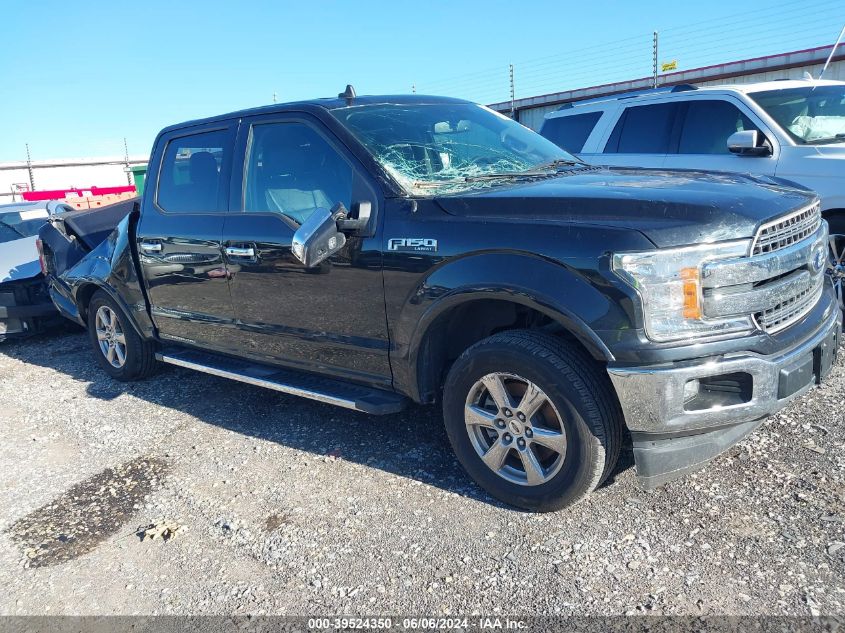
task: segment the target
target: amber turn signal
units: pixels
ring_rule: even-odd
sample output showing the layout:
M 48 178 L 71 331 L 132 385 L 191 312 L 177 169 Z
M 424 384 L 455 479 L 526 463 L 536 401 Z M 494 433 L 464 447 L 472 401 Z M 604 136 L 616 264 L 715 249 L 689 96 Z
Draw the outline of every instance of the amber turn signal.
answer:
M 699 299 L 699 272 L 697 268 L 683 268 L 680 274 L 683 284 L 683 315 L 685 319 L 700 319 L 702 315 L 701 307 Z

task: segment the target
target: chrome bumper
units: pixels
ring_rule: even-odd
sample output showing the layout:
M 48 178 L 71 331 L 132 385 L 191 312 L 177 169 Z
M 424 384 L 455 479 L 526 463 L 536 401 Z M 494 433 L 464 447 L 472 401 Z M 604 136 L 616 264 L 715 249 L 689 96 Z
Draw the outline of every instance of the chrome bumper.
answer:
M 824 377 L 835 357 L 839 341 L 842 316 L 833 301 L 825 314 L 822 327 L 809 340 L 780 354 L 767 356 L 745 353 L 704 360 L 694 360 L 662 367 L 607 368 L 623 410 L 628 428 L 634 435 L 659 436 L 684 436 L 757 420 L 782 409 L 788 402 L 804 393 Z M 713 406 L 691 406 L 691 387 L 718 380 L 723 376 L 740 379 L 748 388 L 746 395 L 725 391 L 724 404 L 719 404 L 720 392 L 711 393 L 702 401 Z

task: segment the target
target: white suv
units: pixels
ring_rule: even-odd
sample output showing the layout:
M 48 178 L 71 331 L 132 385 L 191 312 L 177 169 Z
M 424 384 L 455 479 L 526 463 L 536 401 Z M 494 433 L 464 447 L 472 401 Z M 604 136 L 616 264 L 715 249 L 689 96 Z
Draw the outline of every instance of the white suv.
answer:
M 608 165 L 738 172 L 784 178 L 816 191 L 821 196 L 823 212 L 831 227 L 831 263 L 829 268 L 842 304 L 845 273 L 845 81 L 780 80 L 745 85 L 695 87 L 687 85 L 575 102 L 546 115 L 541 134 L 588 162 Z

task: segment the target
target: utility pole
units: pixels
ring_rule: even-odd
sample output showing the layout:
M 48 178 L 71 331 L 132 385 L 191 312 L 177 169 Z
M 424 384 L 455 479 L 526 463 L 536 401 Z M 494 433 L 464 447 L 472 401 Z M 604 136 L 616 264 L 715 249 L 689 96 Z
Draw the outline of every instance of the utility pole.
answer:
M 653 35 L 653 87 L 656 88 L 658 87 L 658 32 L 654 30 Z
M 125 163 L 125 173 L 126 171 L 128 185 L 133 186 L 133 181 L 132 174 L 130 170 L 129 157 L 128 150 L 128 146 L 126 137 L 124 137 Z
M 411 89 L 412 87 L 412 94 L 415 94 L 416 92 L 416 87 L 415 83 L 413 83 Z
M 514 68 L 513 64 L 509 64 L 510 99 L 511 103 L 511 107 L 510 112 L 511 118 L 515 119 L 515 93 L 514 72 Z
M 35 190 L 33 171 L 29 146 L 27 142 L 26 144 L 27 164 L 27 168 L 29 177 L 30 185 L 30 190 L 33 191 Z
M 273 104 L 276 104 L 277 102 L 277 94 L 274 90 L 272 97 Z

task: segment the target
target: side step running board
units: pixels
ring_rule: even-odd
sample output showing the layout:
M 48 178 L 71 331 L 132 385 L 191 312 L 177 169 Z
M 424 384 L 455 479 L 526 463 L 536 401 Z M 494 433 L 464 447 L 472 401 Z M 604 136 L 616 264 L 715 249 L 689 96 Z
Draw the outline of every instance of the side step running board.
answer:
M 304 373 L 244 361 L 195 350 L 175 350 L 157 353 L 156 358 L 162 362 L 306 398 L 366 413 L 380 415 L 396 413 L 403 409 L 408 401 L 395 393 Z

